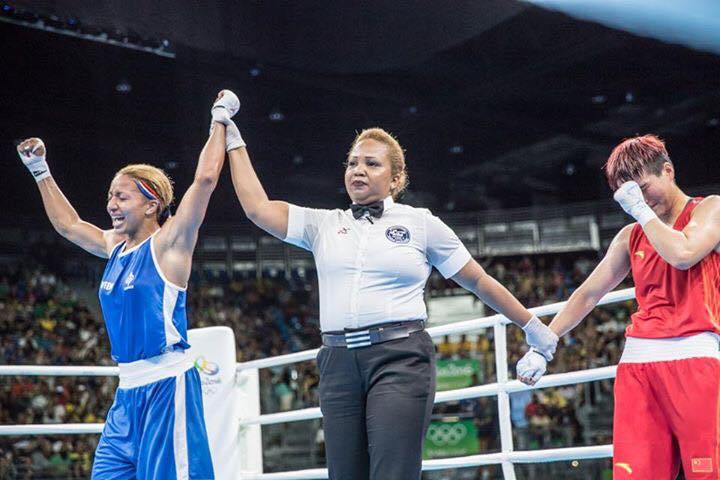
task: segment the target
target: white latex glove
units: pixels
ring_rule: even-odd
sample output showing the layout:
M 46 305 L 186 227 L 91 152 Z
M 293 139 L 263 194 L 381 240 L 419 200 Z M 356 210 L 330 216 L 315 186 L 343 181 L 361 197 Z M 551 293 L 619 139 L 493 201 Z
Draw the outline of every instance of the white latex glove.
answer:
M 534 315 L 523 328 L 526 335 L 526 343 L 536 351 L 544 356 L 547 361 L 551 361 L 559 339 L 557 335 L 547 326 L 541 322 L 537 316 Z
M 246 147 L 246 144 L 242 137 L 238 128 L 234 122 L 231 119 L 226 128 L 226 151 L 230 151 L 237 148 Z
M 517 377 L 521 382 L 529 385 L 533 385 L 543 376 L 546 371 L 547 365 L 547 361 L 543 355 L 531 349 L 518 361 L 516 368 L 517 372 Z

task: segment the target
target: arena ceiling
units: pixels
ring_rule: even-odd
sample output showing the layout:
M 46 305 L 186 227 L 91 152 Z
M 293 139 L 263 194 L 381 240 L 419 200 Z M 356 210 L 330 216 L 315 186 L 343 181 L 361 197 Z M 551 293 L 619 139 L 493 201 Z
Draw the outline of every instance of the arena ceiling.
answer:
M 439 213 L 501 207 L 559 204 L 608 197 L 600 169 L 612 145 L 625 136 L 652 131 L 665 137 L 685 185 L 719 183 L 715 160 L 720 142 L 720 56 L 635 35 L 512 0 L 459 1 L 440 9 L 437 1 L 393 2 L 287 2 L 218 2 L 207 8 L 194 1 L 152 1 L 118 2 L 22 1 L 12 5 L 113 30 L 132 31 L 133 35 L 169 39 L 176 54 L 173 59 L 0 22 L 3 56 L 0 130 L 7 174 L 0 177 L 3 212 L 23 215 L 41 209 L 32 181 L 13 154 L 13 140 L 30 135 L 41 135 L 49 146 L 51 167 L 61 186 L 86 218 L 102 222 L 105 191 L 114 171 L 125 163 L 143 161 L 165 166 L 183 191 L 191 179 L 197 155 L 206 136 L 210 101 L 220 87 L 234 88 L 244 103 L 237 119 L 269 195 L 312 206 L 339 206 L 346 203 L 341 180 L 343 156 L 358 129 L 379 125 L 395 133 L 407 151 L 411 182 L 407 203 L 428 206 Z M 211 222 L 241 220 L 227 174 L 211 204 Z

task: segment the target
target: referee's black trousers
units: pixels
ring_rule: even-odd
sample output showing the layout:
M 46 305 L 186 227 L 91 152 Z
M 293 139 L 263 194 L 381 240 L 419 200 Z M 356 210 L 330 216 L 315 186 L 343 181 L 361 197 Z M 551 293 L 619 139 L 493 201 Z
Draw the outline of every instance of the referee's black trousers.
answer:
M 419 331 L 405 338 L 360 348 L 322 347 L 317 358 L 320 375 L 319 393 L 326 447 L 326 456 L 330 480 L 418 480 L 421 475 L 422 445 L 433 407 L 435 392 L 435 346 L 426 331 Z

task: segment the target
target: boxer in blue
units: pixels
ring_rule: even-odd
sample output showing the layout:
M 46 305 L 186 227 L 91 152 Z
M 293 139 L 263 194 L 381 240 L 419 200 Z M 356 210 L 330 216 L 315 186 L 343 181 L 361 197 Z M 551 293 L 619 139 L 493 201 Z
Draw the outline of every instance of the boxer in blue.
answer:
M 200 154 L 194 180 L 178 205 L 176 214 L 171 217 L 169 207 L 173 200 L 173 185 L 161 169 L 144 164 L 130 165 L 117 172 L 109 188 L 107 210 L 112 220 L 112 229 L 104 230 L 82 220 L 62 193 L 49 171 L 44 143 L 38 138 L 27 139 L 18 146 L 19 156 L 36 180 L 47 215 L 58 233 L 87 251 L 103 258 L 109 258 L 99 290 L 100 301 L 110 341 L 112 358 L 120 364 L 120 383 L 95 454 L 92 477 L 99 480 L 122 479 L 214 479 L 213 467 L 204 420 L 200 379 L 191 359 L 184 351 L 190 347 L 187 340 L 186 287 L 191 271 L 192 254 L 210 197 L 217 183 L 225 158 L 225 127 L 239 108 L 239 101 L 231 91 L 223 90 L 213 106 L 210 138 Z

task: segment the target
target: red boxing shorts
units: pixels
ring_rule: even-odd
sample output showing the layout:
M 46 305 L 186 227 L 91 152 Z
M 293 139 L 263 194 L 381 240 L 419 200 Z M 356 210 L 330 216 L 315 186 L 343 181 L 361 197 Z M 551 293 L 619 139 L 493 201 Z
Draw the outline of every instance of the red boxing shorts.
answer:
M 623 358 L 618 367 L 615 383 L 613 479 L 675 480 L 682 465 L 686 480 L 720 479 L 720 360 L 717 355 L 717 341 L 707 357 L 683 358 L 673 360 L 634 362 L 642 357 L 661 358 L 677 353 L 663 340 L 636 339 L 628 338 Z M 656 343 L 649 353 L 646 348 L 638 356 L 637 342 L 647 346 L 647 342 Z M 698 348 L 705 353 L 705 345 L 688 345 L 694 355 L 698 355 Z

